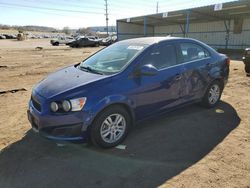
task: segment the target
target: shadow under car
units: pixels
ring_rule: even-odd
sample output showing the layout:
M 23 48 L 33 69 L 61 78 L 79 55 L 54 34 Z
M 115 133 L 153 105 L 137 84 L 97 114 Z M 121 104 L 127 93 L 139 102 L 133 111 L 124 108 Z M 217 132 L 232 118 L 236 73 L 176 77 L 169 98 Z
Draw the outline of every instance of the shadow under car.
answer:
M 239 125 L 240 120 L 234 108 L 229 104 L 221 101 L 215 109 L 205 109 L 197 105 L 192 105 L 167 114 L 166 116 L 153 120 L 142 122 L 135 126 L 127 138 L 122 144 L 126 145 L 126 149 L 122 150 L 115 148 L 105 150 L 96 148 L 90 145 L 72 144 L 68 143 L 63 147 L 58 147 L 54 142 L 41 138 L 29 130 L 25 137 L 21 140 L 3 149 L 0 154 L 0 183 L 1 187 L 21 188 L 32 187 L 82 187 L 144 187 L 155 187 L 163 183 L 172 177 L 180 173 L 200 160 L 212 150 L 234 129 Z

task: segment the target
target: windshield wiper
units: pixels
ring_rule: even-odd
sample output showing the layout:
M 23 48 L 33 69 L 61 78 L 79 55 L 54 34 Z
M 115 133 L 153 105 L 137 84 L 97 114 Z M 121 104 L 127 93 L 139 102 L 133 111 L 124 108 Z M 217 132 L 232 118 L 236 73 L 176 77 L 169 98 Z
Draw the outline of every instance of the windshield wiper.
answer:
M 80 66 L 78 67 L 82 70 L 86 70 L 85 71 L 94 73 L 102 75 L 104 74 L 88 66 Z

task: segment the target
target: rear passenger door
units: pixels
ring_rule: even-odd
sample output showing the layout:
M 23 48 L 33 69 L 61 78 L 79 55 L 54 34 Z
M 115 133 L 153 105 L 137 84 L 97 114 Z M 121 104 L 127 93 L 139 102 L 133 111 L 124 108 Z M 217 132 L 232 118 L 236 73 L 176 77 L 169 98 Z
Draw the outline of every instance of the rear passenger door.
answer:
M 187 102 L 201 98 L 207 85 L 208 79 L 209 66 L 211 62 L 210 53 L 202 46 L 196 43 L 190 42 L 182 42 L 184 43 L 179 43 L 177 46 L 178 51 L 179 63 L 183 65 L 184 71 L 182 75 L 181 97 L 183 103 Z

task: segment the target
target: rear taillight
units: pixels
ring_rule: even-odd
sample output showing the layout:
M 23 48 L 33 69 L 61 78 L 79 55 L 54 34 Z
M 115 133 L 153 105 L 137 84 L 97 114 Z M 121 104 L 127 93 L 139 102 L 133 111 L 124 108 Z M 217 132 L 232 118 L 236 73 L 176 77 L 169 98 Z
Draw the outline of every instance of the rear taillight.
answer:
M 226 62 L 227 66 L 230 66 L 230 59 L 228 58 L 227 57 Z

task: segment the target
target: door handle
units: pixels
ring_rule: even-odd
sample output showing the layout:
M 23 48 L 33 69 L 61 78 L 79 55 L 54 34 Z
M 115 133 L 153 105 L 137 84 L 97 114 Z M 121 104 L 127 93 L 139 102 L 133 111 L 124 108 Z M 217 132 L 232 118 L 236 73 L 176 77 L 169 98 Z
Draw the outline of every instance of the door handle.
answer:
M 175 80 L 180 80 L 182 78 L 181 74 L 176 74 L 175 76 Z

